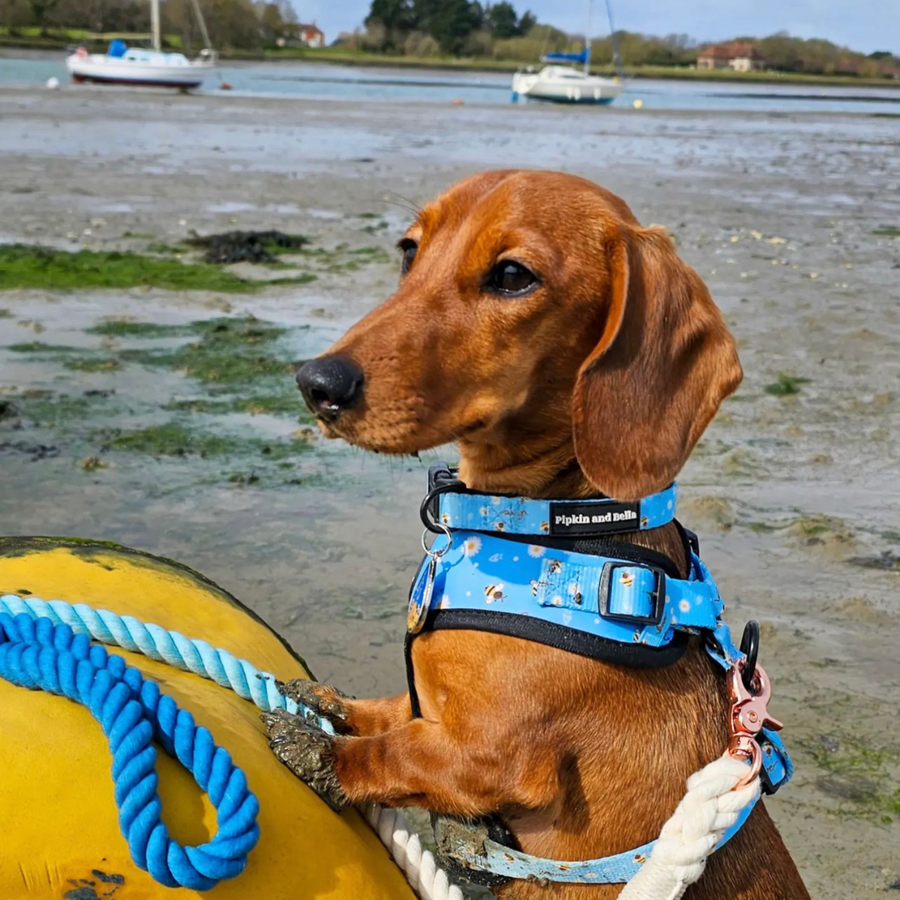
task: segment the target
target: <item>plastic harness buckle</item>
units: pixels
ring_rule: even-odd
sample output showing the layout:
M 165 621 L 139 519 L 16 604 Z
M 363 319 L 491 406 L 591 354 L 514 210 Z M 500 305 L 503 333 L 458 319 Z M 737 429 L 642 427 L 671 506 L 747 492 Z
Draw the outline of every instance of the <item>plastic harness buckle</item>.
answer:
M 648 564 L 622 561 L 606 563 L 601 574 L 598 607 L 602 616 L 606 619 L 624 621 L 643 626 L 657 626 L 661 624 L 665 612 L 666 598 L 666 574 L 662 569 Z M 653 585 L 650 591 L 642 590 L 630 591 L 636 581 L 634 570 L 646 571 L 653 575 Z M 626 598 L 637 600 L 643 596 L 650 596 L 650 612 L 642 614 L 634 602 L 623 604 L 617 594 L 621 588 L 627 589 Z M 620 570 L 622 575 L 616 575 Z

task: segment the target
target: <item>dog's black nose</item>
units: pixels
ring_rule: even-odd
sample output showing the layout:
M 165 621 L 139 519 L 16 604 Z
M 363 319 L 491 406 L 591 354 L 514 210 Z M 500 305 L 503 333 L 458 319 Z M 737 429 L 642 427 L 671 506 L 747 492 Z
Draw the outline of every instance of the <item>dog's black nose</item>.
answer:
M 352 406 L 359 399 L 363 382 L 363 373 L 353 361 L 344 356 L 319 357 L 306 363 L 299 371 L 296 377 L 297 383 L 310 410 L 319 417 L 332 422 L 344 410 Z

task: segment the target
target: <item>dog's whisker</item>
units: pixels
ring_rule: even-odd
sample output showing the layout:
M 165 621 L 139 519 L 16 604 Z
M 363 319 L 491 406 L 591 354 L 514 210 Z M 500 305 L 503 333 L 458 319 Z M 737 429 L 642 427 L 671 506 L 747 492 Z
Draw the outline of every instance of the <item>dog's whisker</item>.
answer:
M 382 198 L 383 202 L 405 209 L 410 212 L 413 216 L 417 216 L 421 211 L 421 207 L 417 205 L 414 201 L 392 190 L 388 190 Z M 389 195 L 393 195 L 396 199 L 392 199 Z

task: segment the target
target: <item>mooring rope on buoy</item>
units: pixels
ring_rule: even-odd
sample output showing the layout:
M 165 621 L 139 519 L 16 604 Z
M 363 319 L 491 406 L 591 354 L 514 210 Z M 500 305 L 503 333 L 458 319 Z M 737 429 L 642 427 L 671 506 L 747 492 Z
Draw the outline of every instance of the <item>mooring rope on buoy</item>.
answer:
M 319 727 L 333 734 L 332 724 L 306 707 L 299 708 L 296 702 L 280 693 L 275 686 L 275 676 L 262 672 L 249 662 L 238 658 L 226 650 L 215 648 L 203 640 L 189 638 L 151 623 L 144 623 L 130 615 L 119 615 L 107 610 L 100 610 L 83 603 L 72 604 L 59 600 L 46 601 L 38 597 L 9 594 L 0 596 L 0 611 L 14 616 L 22 613 L 68 625 L 77 633 L 87 634 L 100 643 L 117 646 L 201 676 L 232 690 L 244 699 L 250 700 L 266 713 L 282 708 L 293 714 L 300 712 L 308 719 L 314 716 Z
M 325 730 L 333 734 L 333 726 L 325 719 L 280 693 L 275 687 L 275 676 L 222 649 L 151 623 L 144 623 L 134 617 L 96 609 L 86 604 L 72 604 L 59 600 L 46 601 L 37 597 L 9 594 L 0 596 L 0 617 L 36 620 L 35 628 L 66 627 L 85 647 L 90 647 L 89 638 L 105 644 L 117 646 L 194 673 L 228 688 L 267 713 L 280 708 L 315 721 Z M 422 848 L 420 840 L 400 811 L 371 805 L 362 812 L 405 875 L 412 888 L 422 900 L 463 900 L 463 894 L 438 865 L 432 853 Z M 28 687 L 41 687 L 37 680 L 26 683 L 9 678 L 13 682 Z M 125 662 L 120 657 L 108 656 L 116 665 L 125 668 Z M 140 857 L 132 854 L 136 864 L 147 870 Z M 7 677 L 0 662 L 0 677 Z M 208 849 L 209 845 L 184 850 Z M 173 707 L 175 702 L 161 694 Z M 5 644 L 0 643 L 0 659 Z M 116 770 L 116 759 L 114 750 L 114 778 Z M 165 749 L 170 752 L 167 744 L 161 740 Z

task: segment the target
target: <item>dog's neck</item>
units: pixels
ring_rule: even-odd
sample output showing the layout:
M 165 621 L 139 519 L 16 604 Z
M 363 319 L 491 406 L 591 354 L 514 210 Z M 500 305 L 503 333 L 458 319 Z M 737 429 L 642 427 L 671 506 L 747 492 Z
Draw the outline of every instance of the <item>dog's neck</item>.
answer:
M 519 495 L 540 499 L 557 497 L 582 498 L 596 496 L 600 493 L 587 479 L 577 462 L 571 433 L 560 440 L 552 441 L 544 440 L 542 447 L 531 440 L 490 443 L 459 441 L 459 475 L 466 485 L 474 490 L 486 493 Z M 526 446 L 529 452 L 522 453 Z
M 557 498 L 576 499 L 598 497 L 602 494 L 588 479 L 577 460 L 572 439 L 570 435 L 565 441 L 545 447 L 542 452 L 522 458 L 518 447 L 460 442 L 459 478 L 472 490 L 490 494 L 509 494 L 541 499 Z M 687 575 L 688 565 L 680 532 L 673 522 L 658 528 L 646 531 L 634 531 L 609 536 L 609 540 L 627 542 L 663 553 L 675 563 L 683 577 Z

